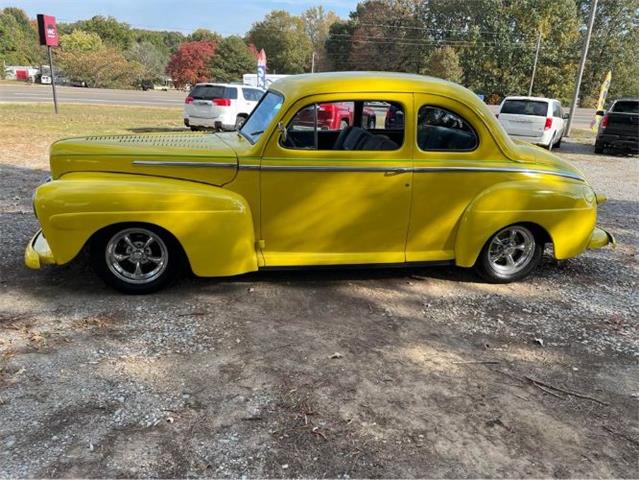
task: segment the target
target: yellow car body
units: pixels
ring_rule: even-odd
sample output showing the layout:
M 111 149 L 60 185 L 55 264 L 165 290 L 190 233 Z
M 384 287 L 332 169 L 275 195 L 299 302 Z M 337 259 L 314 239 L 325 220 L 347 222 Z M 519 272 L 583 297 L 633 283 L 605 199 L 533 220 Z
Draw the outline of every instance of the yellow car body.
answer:
M 35 269 L 44 264 L 64 264 L 72 260 L 98 231 L 117 224 L 143 224 L 156 226 L 171 234 L 182 247 L 192 271 L 199 276 L 229 276 L 271 267 L 371 264 L 402 264 L 416 262 L 452 262 L 461 267 L 472 267 L 487 240 L 501 228 L 515 224 L 535 224 L 551 243 L 557 260 L 576 256 L 588 248 L 599 248 L 615 240 L 596 226 L 597 204 L 603 202 L 575 167 L 541 148 L 512 141 L 483 102 L 469 90 L 447 81 L 415 75 L 364 72 L 292 76 L 274 83 L 269 90 L 284 98 L 275 117 L 255 142 L 238 133 L 193 133 L 104 136 L 64 139 L 51 146 L 51 180 L 37 188 L 33 205 L 42 230 L 27 246 L 26 265 Z M 362 151 L 292 149 L 282 145 L 282 128 L 306 105 L 346 100 L 393 101 L 404 108 L 404 141 L 398 150 Z M 422 151 L 417 144 L 417 110 L 424 104 L 436 105 L 463 116 L 477 133 L 478 145 L 474 150 L 462 152 Z

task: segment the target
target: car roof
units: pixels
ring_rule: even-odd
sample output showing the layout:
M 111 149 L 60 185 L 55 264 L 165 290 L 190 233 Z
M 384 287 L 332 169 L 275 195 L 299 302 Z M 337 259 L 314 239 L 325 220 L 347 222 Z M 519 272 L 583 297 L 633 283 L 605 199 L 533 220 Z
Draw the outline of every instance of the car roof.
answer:
M 525 100 L 536 101 L 553 102 L 551 101 L 559 102 L 559 100 L 551 98 L 544 97 L 524 96 L 508 96 L 503 99 L 506 100 Z
M 314 94 L 345 93 L 372 93 L 376 92 L 413 93 L 426 93 L 446 96 L 454 98 L 466 103 L 483 104 L 482 100 L 470 90 L 460 85 L 438 78 L 414 74 L 368 71 L 361 71 L 357 72 L 333 72 L 309 74 L 292 75 L 274 82 L 269 86 L 269 90 L 274 90 L 288 97 L 295 99 Z
M 619 98 L 613 101 L 613 103 L 621 101 L 636 102 L 640 101 L 639 100 L 636 96 L 636 98 L 632 97 L 622 97 L 624 98 Z

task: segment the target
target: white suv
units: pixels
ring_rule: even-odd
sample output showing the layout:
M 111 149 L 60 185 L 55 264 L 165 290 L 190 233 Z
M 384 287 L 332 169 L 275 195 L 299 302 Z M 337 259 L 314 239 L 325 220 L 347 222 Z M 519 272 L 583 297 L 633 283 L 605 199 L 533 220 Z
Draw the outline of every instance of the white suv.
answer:
M 497 118 L 510 136 L 515 139 L 519 139 L 542 146 L 549 149 L 560 147 L 565 128 L 565 120 L 569 117 L 563 113 L 561 104 L 558 100 L 538 97 L 521 97 L 512 96 L 504 99 L 500 106 Z
M 240 85 L 207 83 L 198 83 L 191 91 L 185 100 L 184 113 L 184 124 L 194 130 L 205 128 L 213 128 L 219 130 L 230 130 L 239 129 L 257 104 L 264 92 L 257 88 Z

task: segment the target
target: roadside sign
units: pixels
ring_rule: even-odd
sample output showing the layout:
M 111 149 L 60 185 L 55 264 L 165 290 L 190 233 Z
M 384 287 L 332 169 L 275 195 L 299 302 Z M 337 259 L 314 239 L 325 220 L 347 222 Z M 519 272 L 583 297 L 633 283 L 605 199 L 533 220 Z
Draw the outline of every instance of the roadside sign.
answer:
M 37 17 L 40 45 L 51 47 L 55 47 L 59 46 L 59 37 L 55 17 L 47 15 L 38 14 Z
M 611 81 L 612 76 L 612 72 L 609 70 L 601 87 L 599 97 L 596 106 L 596 111 L 604 110 L 606 99 Z M 598 115 L 594 115 L 594 118 L 591 123 L 591 128 L 593 132 L 597 132 L 599 127 L 600 122 L 602 117 Z
M 266 69 L 267 71 L 266 54 L 263 48 L 258 54 L 257 67 L 257 85 L 259 88 L 266 89 Z
M 55 113 L 58 114 L 58 107 L 55 83 L 55 77 L 53 65 L 52 50 L 51 52 L 52 47 L 58 47 L 59 43 L 59 37 L 55 17 L 38 13 L 37 19 L 40 44 L 47 47 L 49 59 L 51 77 L 51 81 Z

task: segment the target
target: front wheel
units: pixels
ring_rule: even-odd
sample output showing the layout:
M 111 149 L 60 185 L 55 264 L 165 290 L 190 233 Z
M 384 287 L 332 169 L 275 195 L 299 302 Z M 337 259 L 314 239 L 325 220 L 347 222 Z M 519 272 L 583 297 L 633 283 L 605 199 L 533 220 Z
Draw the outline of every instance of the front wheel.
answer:
M 145 294 L 154 292 L 159 290 L 176 278 L 183 264 L 182 250 L 175 239 L 163 230 L 152 226 L 121 226 L 108 229 L 98 233 L 92 240 L 90 247 L 90 254 L 92 266 L 98 275 L 110 286 L 124 293 L 131 294 Z
M 476 272 L 483 278 L 492 283 L 507 283 L 519 280 L 525 277 L 540 263 L 543 253 L 544 243 L 538 240 L 531 229 L 523 225 L 512 225 L 501 230 L 492 236 L 484 246 L 475 265 Z

